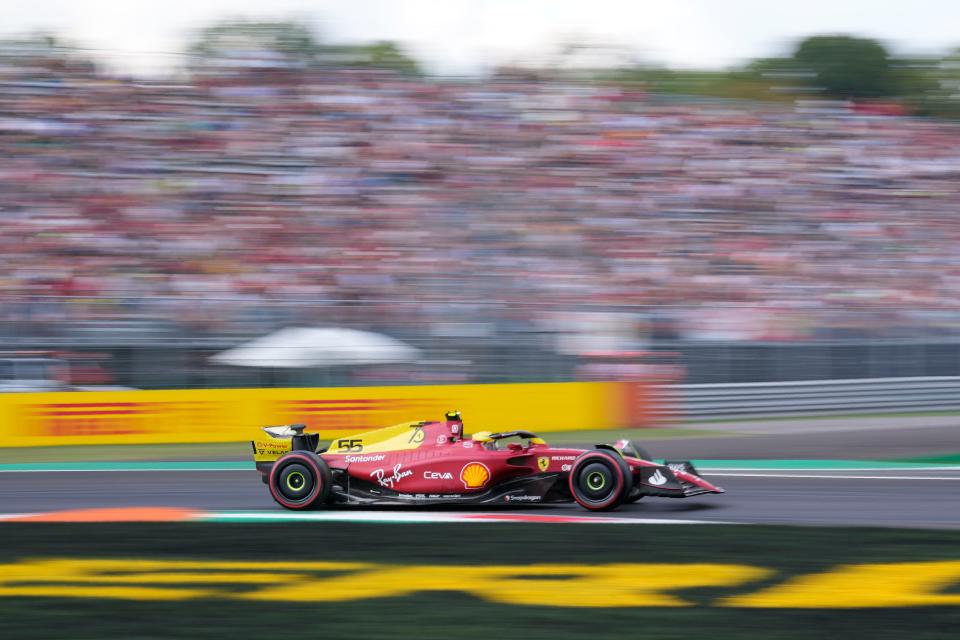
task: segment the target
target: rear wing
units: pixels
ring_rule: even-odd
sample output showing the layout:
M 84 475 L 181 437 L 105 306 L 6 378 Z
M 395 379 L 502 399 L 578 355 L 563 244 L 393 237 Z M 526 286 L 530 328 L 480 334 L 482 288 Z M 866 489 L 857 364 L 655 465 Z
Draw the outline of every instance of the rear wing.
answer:
M 270 438 L 259 437 L 251 441 L 255 462 L 272 462 L 287 452 L 294 450 L 303 450 L 315 452 L 319 444 L 319 433 L 303 433 L 307 425 L 301 424 L 289 424 L 291 425 L 270 426 L 261 428 Z

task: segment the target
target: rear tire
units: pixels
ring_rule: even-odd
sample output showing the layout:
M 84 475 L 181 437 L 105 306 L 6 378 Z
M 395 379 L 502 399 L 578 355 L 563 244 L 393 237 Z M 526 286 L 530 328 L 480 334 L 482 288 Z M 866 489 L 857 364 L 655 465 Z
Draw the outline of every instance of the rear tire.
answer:
M 568 480 L 570 492 L 579 505 L 591 511 L 602 511 L 616 508 L 632 488 L 632 478 L 629 466 L 619 454 L 603 449 L 585 452 L 575 460 L 571 469 Z
M 326 502 L 329 497 L 332 485 L 332 474 L 326 462 L 317 454 L 307 451 L 293 451 L 285 454 L 274 463 L 270 473 L 268 484 L 272 496 L 277 503 L 290 510 L 304 510 L 311 509 Z

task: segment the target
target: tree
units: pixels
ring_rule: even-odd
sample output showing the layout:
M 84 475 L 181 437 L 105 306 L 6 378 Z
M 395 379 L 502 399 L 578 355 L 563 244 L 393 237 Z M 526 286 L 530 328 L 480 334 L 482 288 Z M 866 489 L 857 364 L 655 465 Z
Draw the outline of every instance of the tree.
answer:
M 892 69 L 889 56 L 884 46 L 875 40 L 841 35 L 810 37 L 801 42 L 794 53 L 793 58 L 798 67 L 816 73 L 815 83 L 827 94 L 842 98 L 873 98 L 897 95 L 897 79 Z
M 937 69 L 937 76 L 938 88 L 943 94 L 945 99 L 960 102 L 960 48 L 945 56 L 940 62 Z
M 918 58 L 901 60 L 897 67 L 904 73 L 909 72 L 909 76 L 902 83 L 911 102 L 920 114 L 954 118 L 960 117 L 960 50 L 955 50 L 941 59 L 935 58 Z
M 189 47 L 189 52 L 203 64 L 211 66 L 243 66 L 255 68 L 283 68 L 294 69 L 318 66 L 392 69 L 408 73 L 418 73 L 417 62 L 406 55 L 397 44 L 388 41 L 360 44 L 321 44 L 307 25 L 292 21 L 258 22 L 234 19 L 217 23 L 200 31 Z
M 41 68 L 51 71 L 55 70 L 92 73 L 96 67 L 87 52 L 51 33 L 39 31 L 31 34 L 0 39 L 0 64 L 7 64 L 12 66 Z
M 368 44 L 346 45 L 332 45 L 320 47 L 316 60 L 319 64 L 331 67 L 348 68 L 365 68 L 388 69 L 409 74 L 419 74 L 420 70 L 416 61 L 405 54 L 396 43 L 389 41 L 380 41 Z
M 369 50 L 371 55 L 371 66 L 386 68 L 391 68 L 400 71 L 412 73 L 418 73 L 419 70 L 416 61 L 406 55 L 396 43 L 388 41 L 380 41 L 369 46 Z
M 314 35 L 308 26 L 294 21 L 257 22 L 240 19 L 231 19 L 214 24 L 201 30 L 189 46 L 188 52 L 206 63 L 220 64 L 235 62 L 248 62 L 256 66 L 306 66 L 314 59 L 319 47 Z

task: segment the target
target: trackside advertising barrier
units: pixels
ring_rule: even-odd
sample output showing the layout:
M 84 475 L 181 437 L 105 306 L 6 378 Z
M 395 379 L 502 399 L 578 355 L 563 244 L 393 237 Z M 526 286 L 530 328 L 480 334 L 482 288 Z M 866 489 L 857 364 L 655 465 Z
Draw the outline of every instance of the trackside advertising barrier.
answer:
M 256 427 L 303 422 L 327 439 L 346 432 L 365 430 L 416 419 L 441 419 L 446 409 L 461 409 L 468 429 L 498 431 L 521 428 L 536 431 L 554 431 L 651 426 L 658 413 L 653 407 L 654 391 L 641 382 L 561 383 L 331 388 L 239 389 L 0 394 L 0 447 L 25 446 L 224 442 L 249 439 Z

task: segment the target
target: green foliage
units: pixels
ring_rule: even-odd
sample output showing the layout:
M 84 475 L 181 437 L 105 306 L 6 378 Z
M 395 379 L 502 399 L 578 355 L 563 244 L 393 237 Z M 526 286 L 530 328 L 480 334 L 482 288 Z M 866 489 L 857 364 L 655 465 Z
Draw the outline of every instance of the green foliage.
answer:
M 214 24 L 201 30 L 189 46 L 189 52 L 203 57 L 231 55 L 234 51 L 249 50 L 262 50 L 285 54 L 292 58 L 309 59 L 316 53 L 317 43 L 310 29 L 304 25 L 293 21 L 257 22 L 238 19 L 231 19 Z
M 637 64 L 628 55 L 615 56 L 616 64 L 605 58 L 609 67 L 576 71 L 564 68 L 564 55 L 547 68 L 512 70 L 516 74 L 533 79 L 559 78 L 576 82 L 608 82 L 637 85 L 650 93 L 761 101 L 790 101 L 807 95 L 859 100 L 887 100 L 901 103 L 917 115 L 960 118 L 960 48 L 943 57 L 891 57 L 882 43 L 875 40 L 844 35 L 815 35 L 800 42 L 791 56 L 755 59 L 738 68 L 722 70 L 675 69 Z M 421 75 L 418 63 L 395 42 L 385 41 L 348 45 L 322 42 L 308 24 L 292 20 L 262 21 L 231 19 L 214 23 L 196 32 L 187 49 L 198 65 L 216 67 L 222 64 L 241 68 L 248 61 L 251 67 L 388 69 L 408 75 Z M 83 65 L 93 68 L 88 55 L 47 32 L 0 40 L 0 58 L 16 59 L 20 65 L 32 60 L 60 58 L 74 66 Z M 579 49 L 569 44 L 564 54 Z
M 883 46 L 874 40 L 844 36 L 813 36 L 801 42 L 792 56 L 755 59 L 740 68 L 720 71 L 674 70 L 665 68 L 639 67 L 596 74 L 598 79 L 642 84 L 651 93 L 678 94 L 763 101 L 790 101 L 806 95 L 866 101 L 875 100 L 893 101 L 903 104 L 914 114 L 953 118 L 960 117 L 960 50 L 942 59 L 935 57 L 891 57 Z
M 816 81 L 828 95 L 843 98 L 879 98 L 897 94 L 897 80 L 886 49 L 876 40 L 839 35 L 835 36 L 813 36 L 802 41 L 794 53 L 793 58 L 798 67 L 812 71 L 816 74 Z
M 928 60 L 924 73 L 928 80 L 928 84 L 924 87 L 924 91 L 917 100 L 918 112 L 924 115 L 953 118 L 960 118 L 960 48 L 941 59 Z
M 405 55 L 396 43 L 387 41 L 380 41 L 366 47 L 370 55 L 370 65 L 375 67 L 388 68 L 392 68 L 401 71 L 414 73 L 418 72 L 418 65 L 413 59 Z
M 74 71 L 94 71 L 95 66 L 87 51 L 80 49 L 53 33 L 45 31 L 38 31 L 28 34 L 11 36 L 0 39 L 0 60 L 7 64 L 26 66 L 47 66 L 54 60 L 63 68 L 69 68 Z
M 740 70 L 707 71 L 693 70 L 675 70 L 662 67 L 638 67 L 596 75 L 597 79 L 614 82 L 642 84 L 643 88 L 651 93 L 664 94 L 673 94 L 731 99 L 766 101 L 779 101 L 793 98 L 775 90 L 776 82 L 754 71 Z
M 419 74 L 420 70 L 416 61 L 405 54 L 396 43 L 388 41 L 380 41 L 371 44 L 349 45 L 334 45 L 321 47 L 316 58 L 316 62 L 328 66 L 351 68 L 369 68 L 388 69 L 409 74 Z
M 214 24 L 198 32 L 188 48 L 189 52 L 203 62 L 216 64 L 229 59 L 247 59 L 252 61 L 260 58 L 268 63 L 295 68 L 308 68 L 314 66 L 376 68 L 391 69 L 408 73 L 418 73 L 418 67 L 415 61 L 403 53 L 397 43 L 382 41 L 368 44 L 350 45 L 323 44 L 317 38 L 309 26 L 295 21 L 250 21 L 239 19 L 233 19 Z

